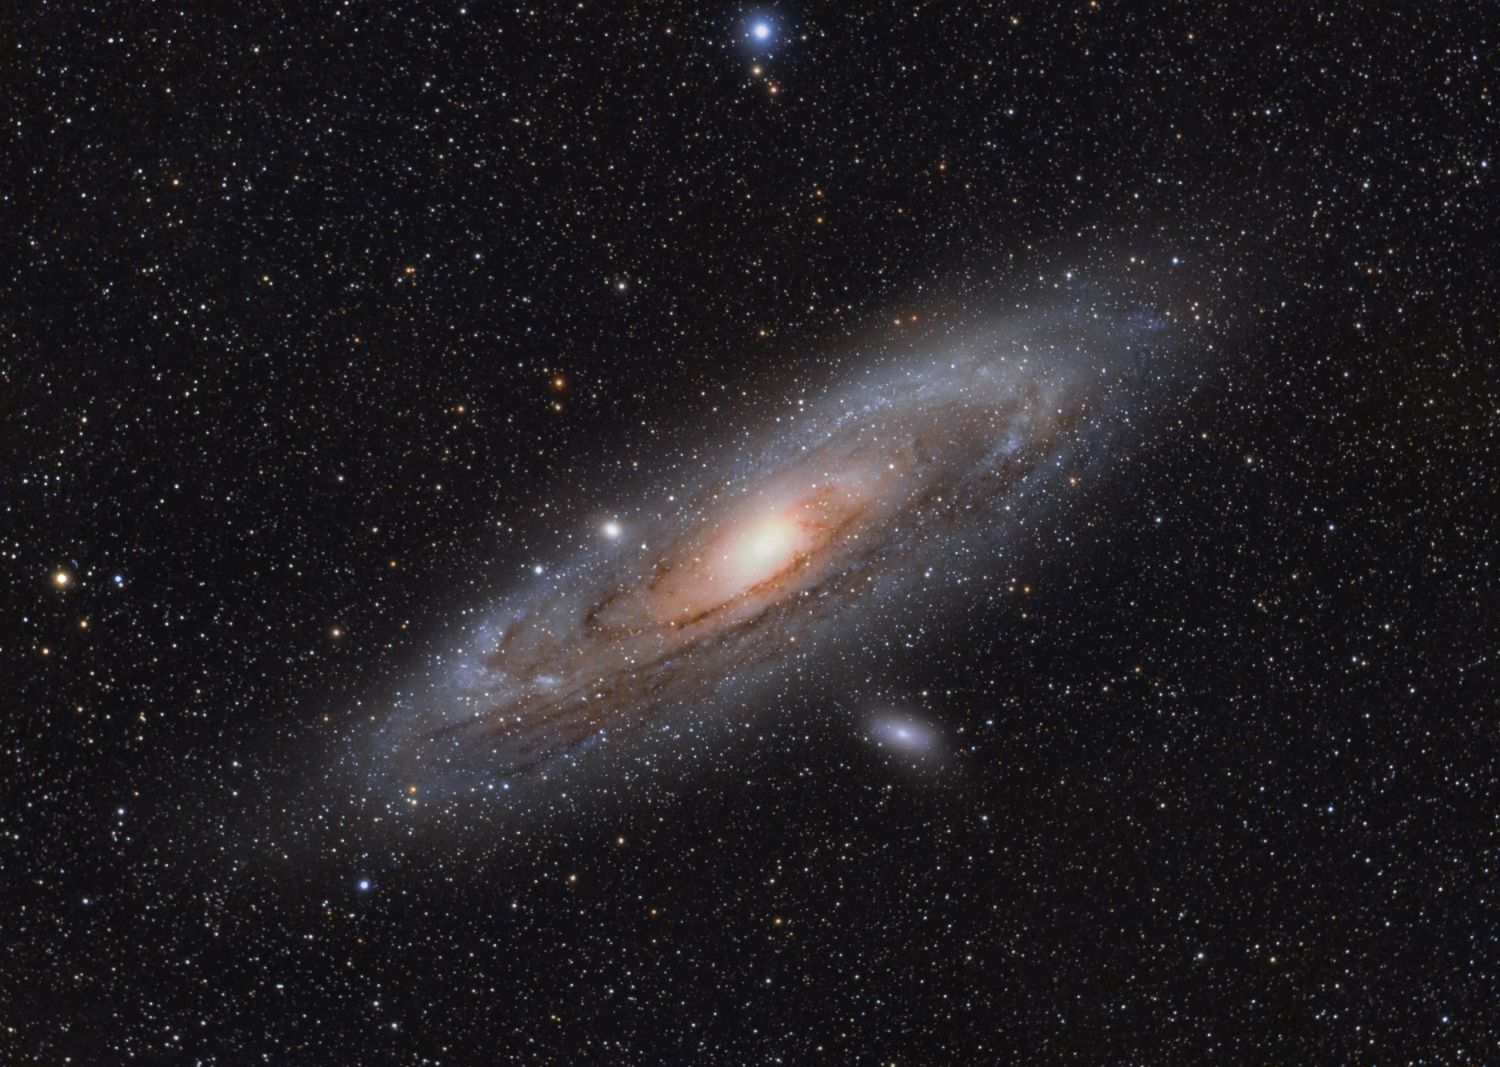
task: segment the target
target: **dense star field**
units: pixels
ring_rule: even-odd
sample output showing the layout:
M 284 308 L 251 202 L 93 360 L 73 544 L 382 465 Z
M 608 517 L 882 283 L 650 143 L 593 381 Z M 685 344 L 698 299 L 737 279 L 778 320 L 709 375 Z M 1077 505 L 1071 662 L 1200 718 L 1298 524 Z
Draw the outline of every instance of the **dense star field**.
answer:
M 1500 320 L 1496 245 L 1500 28 L 1487 5 L 859 3 L 490 5 L 20 5 L 4 14 L 6 256 L 0 319 L 0 1062 L 60 1064 L 1488 1063 L 1500 1060 L 1500 873 L 1496 840 Z

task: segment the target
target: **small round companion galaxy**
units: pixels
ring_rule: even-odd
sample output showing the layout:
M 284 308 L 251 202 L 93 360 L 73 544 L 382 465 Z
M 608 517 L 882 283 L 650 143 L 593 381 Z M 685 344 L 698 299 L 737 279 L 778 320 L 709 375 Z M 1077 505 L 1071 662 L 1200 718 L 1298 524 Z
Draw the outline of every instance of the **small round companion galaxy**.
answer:
M 913 598 L 934 579 L 962 597 L 961 577 L 992 566 L 1003 556 L 1015 521 L 1077 475 L 1090 447 L 1119 431 L 1130 411 L 1128 370 L 1150 359 L 1163 364 L 1163 337 L 1130 323 L 1150 320 L 1143 312 L 1121 319 L 1071 304 L 1048 314 L 1010 317 L 964 340 L 863 373 L 857 390 L 831 393 L 758 443 L 733 450 L 692 489 L 647 491 L 647 502 L 603 526 L 601 542 L 557 570 L 543 568 L 526 587 L 505 591 L 397 694 L 373 740 L 374 766 L 390 775 L 388 786 L 431 792 L 507 792 L 604 744 L 628 762 L 631 738 L 683 710 L 726 715 L 785 681 L 788 666 L 813 664 L 822 679 L 842 674 L 861 626 L 931 609 L 944 596 Z
M 886 709 L 872 715 L 867 726 L 867 737 L 877 747 L 916 766 L 941 758 L 943 747 L 939 729 L 931 723 L 911 713 Z

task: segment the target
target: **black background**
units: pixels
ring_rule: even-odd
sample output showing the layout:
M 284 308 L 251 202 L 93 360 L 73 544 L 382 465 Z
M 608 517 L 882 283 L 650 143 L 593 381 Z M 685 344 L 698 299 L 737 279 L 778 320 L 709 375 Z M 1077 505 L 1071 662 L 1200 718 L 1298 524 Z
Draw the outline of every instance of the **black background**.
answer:
M 22 6 L 4 14 L 6 285 L 0 323 L 0 665 L 4 807 L 0 812 L 0 1049 L 6 1062 L 158 1063 L 1489 1062 L 1496 1047 L 1496 592 L 1495 17 L 1481 5 L 1152 4 L 493 5 Z M 455 833 L 380 825 L 335 773 L 390 683 L 463 607 L 489 602 L 535 562 L 565 560 L 624 485 L 651 485 L 858 372 L 861 350 L 906 344 L 1045 297 L 1067 272 L 1103 291 L 1135 287 L 1184 326 L 1189 374 L 1107 449 L 1078 495 L 1036 521 L 1012 573 L 922 626 L 920 650 L 893 650 L 875 689 L 917 704 L 957 743 L 941 773 L 909 774 L 871 754 L 851 720 L 864 694 L 786 701 L 727 747 L 686 750 L 676 779 L 580 813 L 498 819 Z M 769 59 L 744 39 L 755 16 L 776 26 Z

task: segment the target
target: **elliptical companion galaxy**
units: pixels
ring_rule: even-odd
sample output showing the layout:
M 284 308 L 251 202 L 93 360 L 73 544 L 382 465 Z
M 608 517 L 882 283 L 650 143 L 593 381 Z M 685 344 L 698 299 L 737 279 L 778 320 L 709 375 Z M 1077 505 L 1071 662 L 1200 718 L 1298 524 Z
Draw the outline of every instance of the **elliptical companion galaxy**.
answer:
M 930 575 L 981 575 L 1001 552 L 1035 491 L 1064 482 L 1088 448 L 1102 444 L 1129 416 L 1132 375 L 1150 331 L 1088 309 L 1071 308 L 1004 321 L 964 341 L 947 341 L 937 354 L 872 360 L 855 388 L 808 407 L 756 446 L 738 451 L 693 487 L 649 487 L 632 513 L 614 499 L 600 499 L 600 511 L 623 516 L 581 556 L 508 593 L 455 635 L 392 698 L 372 738 L 373 766 L 401 787 L 452 793 L 517 788 L 579 763 L 596 747 L 628 760 L 633 739 L 689 715 L 697 724 L 760 710 L 776 691 L 806 692 L 864 653 L 871 631 L 931 608 Z M 948 598 L 985 595 L 978 582 L 948 582 Z

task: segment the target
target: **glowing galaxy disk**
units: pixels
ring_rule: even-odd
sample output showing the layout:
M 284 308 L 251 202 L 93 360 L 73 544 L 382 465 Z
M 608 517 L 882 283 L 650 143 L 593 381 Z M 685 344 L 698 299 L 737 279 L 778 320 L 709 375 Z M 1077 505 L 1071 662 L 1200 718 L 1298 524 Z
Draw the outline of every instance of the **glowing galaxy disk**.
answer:
M 771 432 L 758 447 L 738 452 L 709 469 L 697 488 L 664 487 L 654 496 L 660 511 L 631 514 L 628 544 L 620 520 L 610 519 L 578 559 L 540 567 L 534 588 L 508 595 L 440 646 L 394 698 L 371 740 L 375 764 L 398 781 L 465 790 L 519 784 L 537 770 L 573 763 L 606 740 L 614 750 L 685 710 L 707 724 L 735 709 L 752 710 L 795 672 L 798 693 L 880 642 L 865 639 L 908 614 L 932 608 L 926 577 L 939 567 L 952 578 L 985 578 L 1023 513 L 1068 484 L 1064 459 L 1106 439 L 1130 413 L 1124 376 L 1112 366 L 1131 349 L 1131 335 L 1106 321 L 1074 314 L 1011 324 L 941 353 L 866 374 L 858 388 L 800 411 L 794 429 Z M 925 741 L 919 725 L 879 727 L 886 744 L 914 751 Z M 984 596 L 983 582 L 952 582 L 953 595 Z

